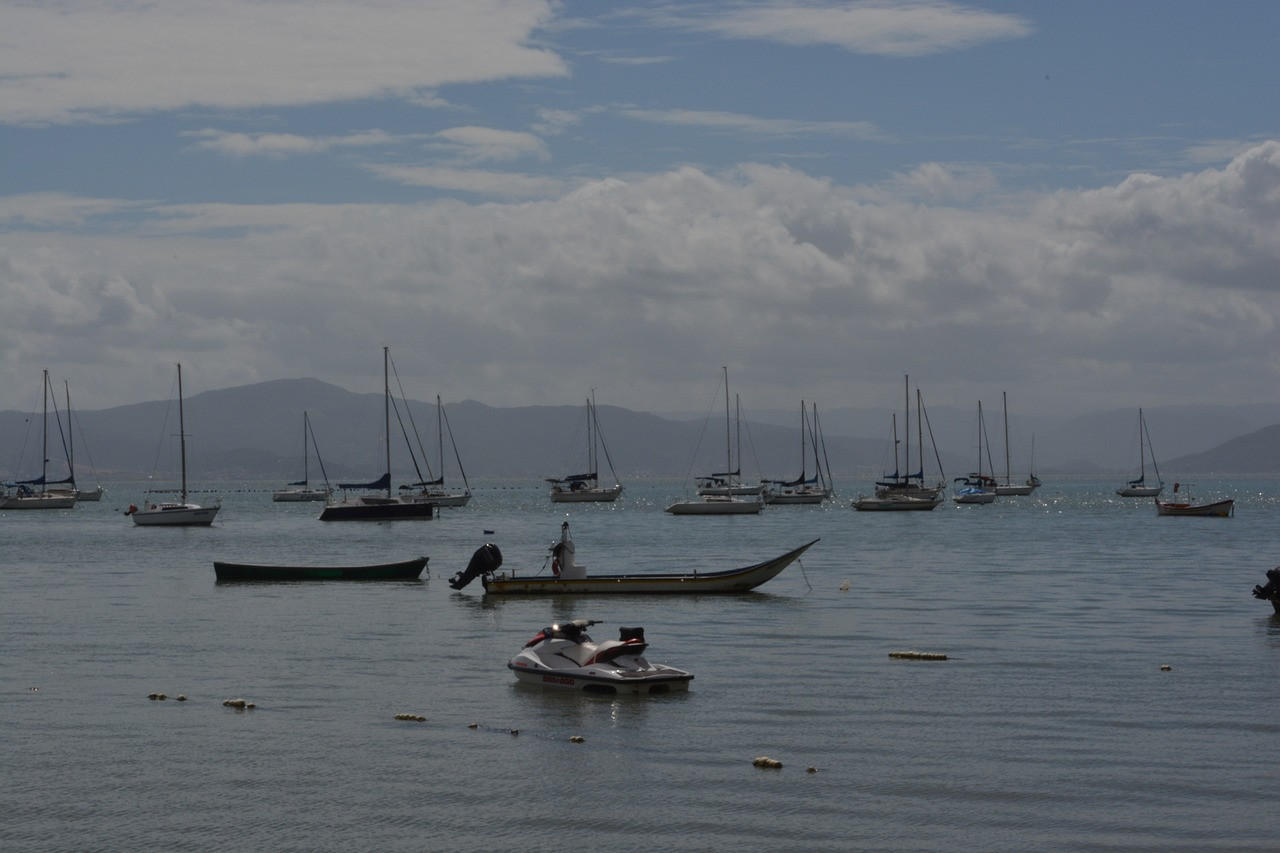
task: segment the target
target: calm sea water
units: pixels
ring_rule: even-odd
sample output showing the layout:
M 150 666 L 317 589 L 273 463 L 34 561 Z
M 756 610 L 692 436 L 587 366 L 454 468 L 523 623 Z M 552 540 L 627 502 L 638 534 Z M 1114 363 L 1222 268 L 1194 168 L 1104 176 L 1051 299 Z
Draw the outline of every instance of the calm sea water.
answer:
M 822 537 L 801 562 L 752 594 L 733 596 L 486 600 L 478 583 L 458 594 L 444 583 L 485 540 L 501 546 L 508 567 L 537 571 L 565 513 L 531 483 L 481 483 L 472 504 L 428 522 L 320 524 L 317 505 L 271 504 L 267 488 L 225 487 L 221 519 L 212 529 L 137 529 L 119 511 L 139 494 L 117 483 L 102 502 L 70 511 L 0 514 L 0 729 L 6 776 L 0 795 L 0 848 L 7 850 L 450 850 L 1258 850 L 1279 848 L 1280 622 L 1249 591 L 1279 561 L 1280 481 L 1254 480 L 1200 485 L 1238 498 L 1235 519 L 1158 519 L 1150 502 L 1110 497 L 1111 483 L 1048 484 L 1034 497 L 920 514 L 856 514 L 844 498 L 827 507 L 778 507 L 754 518 L 672 518 L 661 511 L 682 484 L 634 482 L 616 506 L 568 508 L 579 558 L 591 571 L 729 569 Z M 625 625 L 644 625 L 652 658 L 696 673 L 690 693 L 651 697 L 593 697 L 516 685 L 504 663 L 544 624 L 568 618 L 598 618 L 597 640 Z M 335 563 L 407 558 L 428 554 L 430 578 L 423 583 L 215 585 L 211 560 Z M 946 663 L 891 660 L 896 650 L 943 651 Z M 780 771 L 752 767 L 759 754 L 783 761 Z M 250 712 L 223 707 L 229 697 L 256 703 Z M 426 723 L 395 721 L 401 711 L 426 715 Z M 190 700 L 149 701 L 152 691 Z

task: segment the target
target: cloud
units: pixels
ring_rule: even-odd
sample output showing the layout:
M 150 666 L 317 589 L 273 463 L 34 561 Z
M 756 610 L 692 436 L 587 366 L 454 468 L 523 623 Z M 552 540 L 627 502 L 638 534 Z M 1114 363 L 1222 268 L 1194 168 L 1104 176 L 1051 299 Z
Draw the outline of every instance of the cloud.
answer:
M 852 52 L 885 56 L 912 57 L 970 48 L 987 42 L 1023 37 L 1031 33 L 1031 25 L 1021 16 L 997 13 L 949 2 L 751 2 L 728 6 L 684 6 L 664 11 L 662 20 L 669 26 L 714 33 L 726 37 L 778 42 L 790 45 L 832 45 Z
M 619 114 L 631 119 L 661 124 L 697 127 L 721 131 L 771 136 L 833 135 L 867 140 L 880 139 L 884 136 L 873 122 L 822 122 L 764 118 L 721 111 L 702 111 L 682 109 L 655 110 L 626 107 L 618 110 Z
M 537 136 L 531 133 L 472 126 L 451 128 L 435 133 L 434 138 L 439 141 L 460 160 L 475 163 L 479 162 L 506 161 L 529 157 L 544 161 L 549 159 L 550 155 L 544 142 Z
M 197 140 L 192 147 L 197 150 L 206 150 L 229 156 L 242 157 L 258 156 L 281 157 L 294 154 L 316 154 L 329 152 L 335 149 L 393 145 L 411 137 L 394 137 L 382 131 L 372 130 L 340 136 L 320 137 L 306 137 L 294 134 L 280 133 L 263 133 L 249 134 L 208 129 L 186 132 L 180 135 Z
M 326 0 L 195 0 L 165 4 L 115 0 L 92 3 L 48 0 L 0 6 L 0 31 L 7 35 L 0 49 L 0 122 L 27 124 L 117 120 L 125 116 L 192 106 L 225 109 L 314 104 L 369 98 L 435 98 L 431 90 L 444 85 L 516 78 L 561 77 L 568 73 L 563 61 L 551 51 L 530 45 L 531 35 L 553 17 L 555 6 L 544 0 L 445 0 L 425 4 L 410 0 L 370 0 L 357 4 Z
M 747 408 L 791 407 L 800 393 L 831 405 L 859 405 L 905 371 L 922 377 L 933 403 L 970 407 L 982 389 L 1007 388 L 1024 410 L 1059 413 L 1111 404 L 1130 405 L 1137 394 L 1172 402 L 1235 402 L 1273 397 L 1280 366 L 1267 356 L 1280 342 L 1280 142 L 1266 142 L 1218 168 L 1171 177 L 1137 174 L 1097 191 L 1057 191 L 1003 211 L 963 209 L 947 203 L 952 167 L 922 166 L 911 179 L 936 191 L 929 202 L 898 201 L 891 191 L 868 203 L 856 190 L 785 168 L 751 164 L 720 175 L 686 167 L 630 181 L 603 179 L 550 195 L 538 179 L 475 170 L 391 169 L 384 177 L 486 194 L 525 186 L 527 200 L 470 204 L 454 200 L 398 205 L 155 205 L 131 210 L 131 231 L 89 235 L 82 226 L 113 217 L 120 203 L 62 198 L 46 201 L 46 222 L 68 221 L 75 229 L 0 234 L 0 387 L 18 388 L 35 356 L 80 387 L 82 407 L 137 400 L 140 370 L 199 353 L 203 388 L 311 374 L 355 389 L 379 387 L 377 346 L 397 341 L 403 363 L 449 366 L 431 373 L 431 392 L 506 405 L 572 401 L 583 388 L 613 387 L 610 403 L 658 411 L 701 408 L 721 363 L 740 375 Z M 0 211 L 18 209 L 23 200 L 5 199 Z
M 364 168 L 383 179 L 409 186 L 415 186 L 508 198 L 539 197 L 557 193 L 563 189 L 563 183 L 556 179 L 541 176 L 473 169 L 435 166 L 391 165 L 370 164 Z

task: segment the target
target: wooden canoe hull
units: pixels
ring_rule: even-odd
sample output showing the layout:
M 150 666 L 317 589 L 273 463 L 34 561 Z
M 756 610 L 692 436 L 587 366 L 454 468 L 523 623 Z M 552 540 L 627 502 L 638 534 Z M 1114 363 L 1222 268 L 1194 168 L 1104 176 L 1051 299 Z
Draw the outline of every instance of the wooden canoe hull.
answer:
M 505 573 L 482 577 L 487 595 L 632 594 L 706 594 L 739 593 L 751 590 L 776 576 L 819 540 L 816 539 L 778 557 L 744 568 L 715 572 L 684 574 L 623 574 L 591 576 L 579 579 L 563 579 L 552 577 L 514 577 Z
M 1227 499 L 1206 504 L 1177 503 L 1156 501 L 1157 514 L 1161 516 L 1190 516 L 1213 517 L 1230 517 L 1233 513 L 1234 499 Z
M 265 581 L 270 582 L 332 580 L 355 581 L 384 580 L 417 580 L 428 563 L 428 557 L 419 557 L 412 560 L 382 564 L 351 566 L 289 566 L 233 563 L 220 561 L 213 562 L 217 581 Z

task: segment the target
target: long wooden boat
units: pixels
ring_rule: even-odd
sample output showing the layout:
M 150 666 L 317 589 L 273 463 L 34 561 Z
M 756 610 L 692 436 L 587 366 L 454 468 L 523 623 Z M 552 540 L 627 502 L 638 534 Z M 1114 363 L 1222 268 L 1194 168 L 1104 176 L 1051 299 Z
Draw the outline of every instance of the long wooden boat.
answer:
M 1157 515 L 1162 516 L 1191 516 L 1214 517 L 1228 517 L 1233 515 L 1234 499 L 1228 499 L 1202 504 L 1183 502 L 1167 502 L 1156 499 Z
M 672 573 L 647 573 L 596 575 L 582 578 L 534 577 L 516 577 L 514 573 L 498 572 L 482 575 L 486 595 L 520 595 L 611 594 L 689 594 L 738 593 L 751 590 L 776 576 L 819 540 L 816 539 L 782 555 L 748 567 L 714 572 Z
M 327 580 L 362 581 L 395 580 L 417 580 L 429 561 L 425 556 L 405 561 L 370 565 L 338 566 L 293 566 L 248 564 L 214 561 L 214 568 L 217 581 L 304 581 Z

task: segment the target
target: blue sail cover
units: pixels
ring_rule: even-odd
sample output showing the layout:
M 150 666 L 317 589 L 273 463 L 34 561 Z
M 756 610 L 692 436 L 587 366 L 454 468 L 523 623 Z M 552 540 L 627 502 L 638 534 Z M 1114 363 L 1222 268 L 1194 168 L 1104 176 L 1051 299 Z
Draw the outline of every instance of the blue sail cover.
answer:
M 338 483 L 340 489 L 358 489 L 381 490 L 386 490 L 390 488 L 390 473 L 388 472 L 376 481 L 369 483 Z
M 591 473 L 577 474 L 569 475 L 563 478 L 556 479 L 548 478 L 547 482 L 554 483 L 575 483 L 592 481 L 598 479 L 597 473 L 593 472 Z
M 32 479 L 15 481 L 14 485 L 51 485 L 74 484 L 74 476 L 69 476 L 61 480 L 52 481 L 48 481 L 44 475 Z

